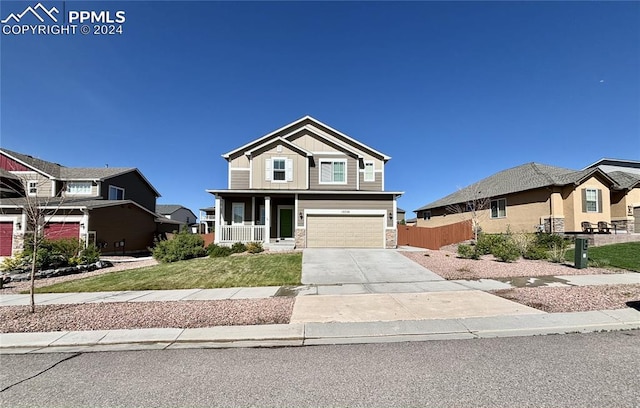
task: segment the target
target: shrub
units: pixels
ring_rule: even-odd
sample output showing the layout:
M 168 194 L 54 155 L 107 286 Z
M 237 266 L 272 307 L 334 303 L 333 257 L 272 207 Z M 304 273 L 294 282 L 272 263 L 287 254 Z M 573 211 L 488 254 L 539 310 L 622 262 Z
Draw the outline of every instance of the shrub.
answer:
M 498 259 L 504 262 L 512 262 L 520 258 L 520 250 L 517 244 L 511 239 L 507 239 L 495 245 L 492 250 L 492 254 Z
M 458 254 L 460 258 L 467 259 L 479 259 L 480 256 L 477 250 L 473 247 L 469 245 L 465 244 L 459 244 L 457 250 Z
M 264 250 L 261 242 L 250 242 L 246 244 L 247 251 L 252 254 L 259 253 L 263 252 Z
M 535 235 L 533 234 L 522 231 L 517 233 L 512 233 L 510 237 L 513 242 L 518 248 L 522 257 L 535 245 L 536 239 Z
M 186 231 L 182 231 L 174 235 L 173 239 L 158 242 L 152 251 L 153 257 L 160 262 L 167 263 L 199 257 L 206 255 L 206 251 L 204 247 L 204 241 L 199 235 L 195 235 Z
M 505 241 L 506 236 L 499 234 L 486 234 L 482 233 L 484 234 L 479 235 L 476 245 L 476 251 L 481 255 L 492 254 L 495 247 L 499 244 Z
M 210 257 L 214 258 L 219 257 L 225 257 L 229 256 L 232 252 L 232 249 L 228 247 L 224 246 L 220 246 L 213 244 L 208 247 L 208 252 Z
M 246 245 L 241 242 L 235 242 L 231 247 L 231 253 L 235 254 L 238 253 L 242 253 L 246 251 L 247 249 Z
M 90 244 L 84 249 L 80 252 L 80 264 L 87 264 L 94 263 L 100 260 L 100 251 L 95 244 Z
M 10 271 L 27 269 L 29 264 L 29 258 L 26 257 L 24 252 L 19 252 L 12 257 L 5 257 L 0 267 L 0 271 Z
M 556 263 L 565 263 L 566 246 L 563 240 L 561 244 L 553 243 L 549 251 L 549 260 Z
M 526 259 L 533 260 L 538 260 L 547 259 L 549 256 L 547 249 L 540 247 L 535 246 L 530 248 L 529 248 L 525 254 L 522 256 Z
M 565 245 L 566 247 L 566 242 L 562 236 L 558 234 L 553 234 L 540 232 L 535 234 L 535 245 L 542 248 L 551 249 L 554 245 L 557 246 Z

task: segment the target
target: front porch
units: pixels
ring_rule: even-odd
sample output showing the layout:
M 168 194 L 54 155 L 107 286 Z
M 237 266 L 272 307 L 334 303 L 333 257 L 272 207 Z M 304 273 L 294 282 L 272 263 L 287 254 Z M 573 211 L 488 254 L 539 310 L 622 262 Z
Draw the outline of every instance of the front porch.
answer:
M 261 242 L 266 247 L 281 243 L 290 243 L 294 245 L 295 217 L 296 202 L 294 194 L 281 194 L 276 195 L 244 194 L 223 194 L 216 195 L 216 207 L 221 210 L 215 214 L 216 233 L 215 238 L 215 244 L 232 244 L 236 242 Z

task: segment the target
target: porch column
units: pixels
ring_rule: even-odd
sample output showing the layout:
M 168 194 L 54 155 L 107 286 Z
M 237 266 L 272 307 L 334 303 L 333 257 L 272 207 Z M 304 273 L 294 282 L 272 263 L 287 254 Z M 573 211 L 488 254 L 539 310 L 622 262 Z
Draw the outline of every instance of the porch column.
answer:
M 214 221 L 214 243 L 219 245 L 221 232 L 220 228 L 221 222 L 221 200 L 219 196 L 215 194 L 215 198 Z
M 270 242 L 270 223 L 271 225 L 270 216 L 271 212 L 270 207 L 270 196 L 266 196 L 265 199 L 265 235 L 264 240 L 266 243 Z

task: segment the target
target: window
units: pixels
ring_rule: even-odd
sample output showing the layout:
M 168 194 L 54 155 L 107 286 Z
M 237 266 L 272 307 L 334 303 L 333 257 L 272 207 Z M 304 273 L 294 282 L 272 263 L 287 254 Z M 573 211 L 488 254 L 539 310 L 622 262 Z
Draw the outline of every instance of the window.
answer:
M 504 199 L 492 200 L 491 199 L 491 204 L 490 208 L 491 212 L 491 218 L 502 218 L 506 217 L 506 199 L 502 198 Z
M 274 158 L 270 159 L 265 159 L 265 180 L 275 182 L 288 182 L 293 181 L 293 160 L 285 158 Z
M 243 225 L 244 223 L 244 213 L 245 207 L 244 203 L 232 203 L 232 225 Z
M 73 194 L 86 195 L 91 194 L 92 182 L 68 182 L 67 185 L 66 192 L 69 194 Z
M 274 159 L 272 160 L 273 166 L 273 176 L 272 180 L 275 181 L 286 181 L 285 159 Z
M 366 161 L 364 164 L 364 181 L 370 182 L 371 181 L 375 181 L 374 165 L 374 161 Z
M 125 190 L 122 188 L 114 186 L 109 186 L 109 194 L 108 199 L 111 200 L 124 200 L 124 194 Z
M 329 184 L 346 184 L 346 161 L 342 160 L 336 160 L 332 161 L 320 161 L 320 183 Z
M 258 225 L 265 225 L 265 207 L 264 205 L 260 205 L 259 208 L 259 214 Z
M 585 202 L 586 212 L 598 212 L 598 190 L 594 189 L 585 189 Z
M 425 220 L 429 220 L 431 217 L 431 211 L 424 211 L 421 215 L 421 217 Z
M 28 184 L 28 192 L 29 196 L 33 196 L 37 195 L 38 186 L 38 182 L 36 181 L 29 181 Z

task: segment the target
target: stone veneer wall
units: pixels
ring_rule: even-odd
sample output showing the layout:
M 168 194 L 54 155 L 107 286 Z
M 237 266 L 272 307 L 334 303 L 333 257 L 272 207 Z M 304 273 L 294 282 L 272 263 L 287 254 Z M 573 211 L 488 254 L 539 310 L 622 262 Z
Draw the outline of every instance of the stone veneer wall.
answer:
M 626 231 L 629 233 L 634 233 L 634 228 L 635 226 L 633 221 L 625 220 L 615 220 L 611 222 L 611 223 L 616 226 L 617 230 L 620 231 Z
M 386 229 L 385 232 L 385 248 L 397 248 L 397 230 L 395 229 Z
M 306 248 L 306 229 L 299 228 L 295 228 L 295 242 L 296 248 Z
M 545 232 L 549 233 L 552 231 L 551 226 L 552 224 L 553 228 L 553 232 L 556 233 L 560 233 L 565 232 L 564 218 L 546 218 L 544 221 L 544 228 Z
M 12 244 L 12 256 L 16 255 L 15 254 L 24 250 L 24 234 L 22 233 L 17 233 L 13 235 Z

